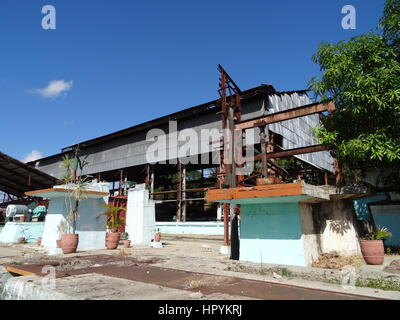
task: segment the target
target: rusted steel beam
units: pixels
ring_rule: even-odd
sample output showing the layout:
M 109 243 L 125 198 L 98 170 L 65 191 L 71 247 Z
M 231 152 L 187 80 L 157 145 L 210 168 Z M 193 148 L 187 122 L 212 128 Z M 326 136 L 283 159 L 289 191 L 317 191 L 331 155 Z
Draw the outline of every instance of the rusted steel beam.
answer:
M 177 222 L 181 222 L 182 220 L 182 200 L 181 202 L 182 195 L 181 190 L 182 192 L 182 165 L 180 161 L 178 159 L 178 163 L 177 182 L 177 201 L 176 216 L 176 220 Z
M 263 126 L 262 128 L 261 126 L 260 137 L 261 152 L 262 170 L 262 174 L 264 178 L 267 178 L 268 177 L 268 173 L 267 154 L 267 144 L 269 140 L 269 137 L 268 126 Z
M 335 110 L 335 106 L 333 102 L 330 102 L 326 104 L 316 103 L 303 106 L 279 112 L 271 114 L 247 121 L 242 121 L 235 124 L 235 129 L 242 130 L 248 129 L 274 123 L 297 118 L 306 116 L 327 111 L 331 112 Z
M 224 230 L 224 240 L 223 245 L 225 246 L 229 246 L 230 244 L 229 226 L 230 216 L 230 205 L 226 203 L 224 203 L 223 206 L 223 212 Z M 208 196 L 206 196 L 206 199 L 208 199 Z M 218 189 L 221 190 L 225 190 L 223 189 Z
M 301 154 L 305 154 L 310 153 L 323 151 L 330 150 L 329 147 L 322 145 L 312 145 L 314 146 L 301 147 L 282 151 L 267 153 L 266 152 L 266 157 L 267 159 L 280 158 L 292 156 Z M 262 154 L 257 154 L 259 155 L 255 155 L 253 159 L 251 158 L 247 158 L 246 161 L 257 161 L 262 159 Z
M 186 186 L 186 179 L 187 169 L 185 165 L 182 165 L 182 177 L 181 186 L 182 190 L 181 191 L 181 202 L 182 200 L 181 206 L 181 210 L 182 222 L 186 222 L 186 190 L 185 192 Z

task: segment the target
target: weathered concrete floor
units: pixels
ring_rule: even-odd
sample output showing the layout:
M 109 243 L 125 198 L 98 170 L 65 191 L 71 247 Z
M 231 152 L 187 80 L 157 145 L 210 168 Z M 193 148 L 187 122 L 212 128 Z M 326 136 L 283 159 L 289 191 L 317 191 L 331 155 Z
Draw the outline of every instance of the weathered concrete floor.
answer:
M 147 283 L 140 281 L 128 281 L 124 279 L 106 276 L 94 273 L 72 276 L 55 280 L 53 289 L 48 283 L 42 284 L 43 278 L 36 276 L 31 276 L 17 277 L 10 280 L 6 285 L 6 295 L 2 298 L 6 300 L 102 300 L 162 300 L 166 299 L 171 300 L 184 300 L 189 299 L 189 295 L 187 291 L 169 288 Z
M 146 263 L 138 264 L 125 258 L 119 258 L 121 263 L 116 259 L 105 259 L 101 255 L 97 260 L 95 255 L 88 257 L 79 257 L 83 259 L 90 258 L 94 262 L 104 261 L 102 265 L 96 263 L 91 265 L 87 263 L 79 264 L 66 264 L 60 268 L 53 261 L 50 265 L 55 268 L 57 281 L 63 283 L 72 281 L 78 292 L 90 292 L 84 288 L 96 283 L 95 279 L 86 283 L 89 278 L 79 278 L 78 275 L 86 275 L 90 274 L 96 279 L 101 275 L 113 278 L 125 279 L 130 281 L 156 285 L 161 288 L 176 289 L 193 293 L 200 292 L 206 296 L 211 295 L 226 295 L 253 299 L 274 300 L 308 299 L 317 300 L 368 299 L 368 297 L 355 296 L 350 294 L 338 293 L 299 287 L 229 276 L 223 276 L 158 267 Z M 10 271 L 26 274 L 30 271 L 38 276 L 47 275 L 42 273 L 43 264 L 14 265 Z M 100 280 L 99 284 L 103 283 L 100 291 L 105 290 L 107 285 L 111 280 L 104 283 Z M 110 287 L 110 294 L 120 296 L 113 287 Z M 59 287 L 57 283 L 56 291 L 64 293 L 64 286 Z M 80 284 L 79 279 L 84 279 L 83 288 L 79 288 Z M 180 299 L 184 299 L 182 295 L 178 295 Z M 97 290 L 97 285 L 91 289 Z M 99 298 L 106 295 L 100 294 Z M 69 269 L 65 270 L 66 265 Z
M 137 247 L 125 250 L 90 250 L 74 255 L 83 260 L 94 254 L 106 254 L 126 260 L 133 259 L 137 261 L 152 261 L 151 265 L 127 266 L 115 264 L 114 268 L 120 269 L 116 274 L 108 268 L 108 272 L 105 262 L 97 263 L 96 273 L 120 278 L 125 271 L 124 277 L 129 285 L 133 281 L 156 286 L 160 288 L 183 290 L 188 300 L 192 298 L 190 294 L 202 292 L 203 298 L 224 299 L 304 299 L 308 298 L 317 299 L 339 299 L 346 298 L 355 299 L 351 294 L 392 299 L 400 299 L 400 292 L 385 291 L 367 288 L 345 289 L 338 285 L 287 277 L 276 279 L 270 275 L 251 274 L 231 271 L 231 266 L 245 263 L 233 262 L 228 257 L 218 254 L 221 241 L 187 240 L 168 239 L 163 249 L 157 249 L 146 247 Z M 16 262 L 19 264 L 23 263 L 40 261 L 44 264 L 55 260 L 64 259 L 68 255 L 58 256 L 44 256 L 33 252 L 35 246 L 15 246 L 20 251 L 25 251 L 24 257 L 17 257 L 0 259 L 0 264 Z M 56 281 L 74 281 L 74 277 L 80 273 L 79 268 L 67 271 L 71 276 Z M 86 270 L 81 267 L 81 271 L 93 273 L 93 267 Z M 152 299 L 162 299 L 163 294 L 161 292 Z M 304 288 L 323 290 L 323 291 L 308 290 Z M 166 295 L 165 299 L 174 299 Z M 324 296 L 324 291 L 331 291 Z M 140 299 L 138 296 L 132 299 Z M 0 257 L 2 248 L 0 246 Z M 195 271 L 203 273 L 193 273 Z

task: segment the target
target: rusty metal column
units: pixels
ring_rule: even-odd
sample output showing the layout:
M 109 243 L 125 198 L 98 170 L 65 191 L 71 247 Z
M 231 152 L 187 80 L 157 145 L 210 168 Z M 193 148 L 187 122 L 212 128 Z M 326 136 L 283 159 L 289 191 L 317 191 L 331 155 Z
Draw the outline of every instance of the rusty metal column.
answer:
M 155 165 L 151 165 L 150 168 L 150 195 L 151 193 L 150 199 L 153 199 L 154 186 L 155 182 L 154 180 L 155 178 Z
M 182 184 L 181 206 L 182 218 L 182 222 L 186 222 L 186 204 L 187 206 L 186 199 L 186 176 L 187 170 L 185 165 L 183 165 L 182 168 L 182 175 L 181 186 Z
M 177 222 L 181 222 L 182 220 L 182 208 L 181 193 L 182 187 L 181 189 L 182 166 L 180 161 L 178 159 L 178 164 L 177 183 L 177 203 L 176 220 Z
M 267 178 L 268 177 L 268 173 L 267 156 L 266 157 L 267 149 L 267 145 L 266 147 L 267 142 L 269 139 L 268 131 L 268 127 L 264 126 L 262 127 L 260 127 L 260 138 L 261 152 L 262 168 L 262 172 L 263 178 Z M 267 134 L 266 132 L 267 130 Z
M 223 212 L 224 230 L 224 246 L 228 246 L 230 245 L 229 236 L 229 231 L 230 213 L 230 205 L 226 203 L 224 203 L 223 206 Z
M 122 189 L 123 173 L 123 169 L 121 169 L 120 172 L 120 178 L 119 183 L 118 196 L 121 196 L 122 194 Z

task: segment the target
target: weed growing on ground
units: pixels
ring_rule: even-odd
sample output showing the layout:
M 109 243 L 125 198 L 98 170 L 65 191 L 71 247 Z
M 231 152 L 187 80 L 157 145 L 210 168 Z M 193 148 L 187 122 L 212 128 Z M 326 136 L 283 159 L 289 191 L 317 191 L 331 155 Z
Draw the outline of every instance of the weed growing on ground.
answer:
M 295 275 L 294 273 L 286 268 L 281 268 L 277 270 L 277 273 L 283 276 L 287 277 L 291 277 Z
M 202 287 L 202 285 L 203 285 L 201 280 L 191 280 L 189 284 L 189 287 L 192 289 L 196 289 Z
M 387 291 L 400 291 L 400 283 L 389 280 L 383 279 L 384 278 L 381 278 L 377 279 L 357 279 L 356 284 L 357 287 L 365 287 L 384 290 Z
M 341 284 L 341 281 L 335 278 L 329 278 L 331 279 L 326 279 L 326 282 L 332 284 Z

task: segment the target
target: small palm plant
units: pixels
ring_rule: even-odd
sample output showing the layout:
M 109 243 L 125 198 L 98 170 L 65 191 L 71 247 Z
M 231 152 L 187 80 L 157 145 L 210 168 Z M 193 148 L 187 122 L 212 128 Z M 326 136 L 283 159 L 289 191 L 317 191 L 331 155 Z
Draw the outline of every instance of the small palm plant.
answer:
M 99 214 L 107 217 L 107 225 L 108 229 L 112 232 L 106 234 L 106 245 L 107 249 L 116 249 L 118 246 L 120 239 L 120 233 L 118 232 L 118 228 L 124 225 L 124 221 L 119 217 L 118 213 L 122 210 L 127 210 L 123 207 L 120 207 L 107 204 L 100 205 L 108 210 Z
M 79 204 L 85 197 L 85 190 L 89 182 L 88 178 L 76 174 L 79 167 L 81 174 L 84 167 L 87 163 L 83 160 L 83 163 L 77 156 L 78 151 L 77 150 L 74 159 L 67 155 L 63 157 L 62 167 L 64 168 L 63 182 L 70 190 L 66 193 L 65 202 L 67 209 L 67 214 L 66 219 L 68 223 L 68 231 L 73 234 L 76 234 L 77 220 L 79 216 L 78 212 Z
M 385 227 L 379 227 L 373 232 L 371 232 L 366 234 L 362 237 L 360 238 L 363 240 L 381 240 L 392 236 L 391 232 Z
M 86 189 L 89 181 L 86 177 L 82 177 L 83 167 L 87 164 L 84 159 L 83 162 L 78 156 L 79 150 L 76 149 L 73 157 L 66 155 L 63 158 L 62 166 L 64 169 L 64 174 L 63 178 L 65 193 L 65 204 L 67 211 L 65 218 L 68 231 L 61 236 L 61 247 L 64 253 L 72 253 L 76 252 L 79 240 L 79 235 L 77 232 L 77 221 L 79 217 L 78 210 L 80 202 L 86 197 Z M 80 170 L 78 175 L 78 169 Z
M 107 204 L 104 204 L 100 206 L 107 208 L 108 210 L 104 212 L 100 213 L 100 215 L 103 215 L 107 217 L 107 226 L 110 231 L 114 233 L 118 232 L 118 228 L 124 225 L 124 220 L 119 217 L 118 213 L 123 210 L 125 210 L 125 208 L 124 207 L 120 207 Z

